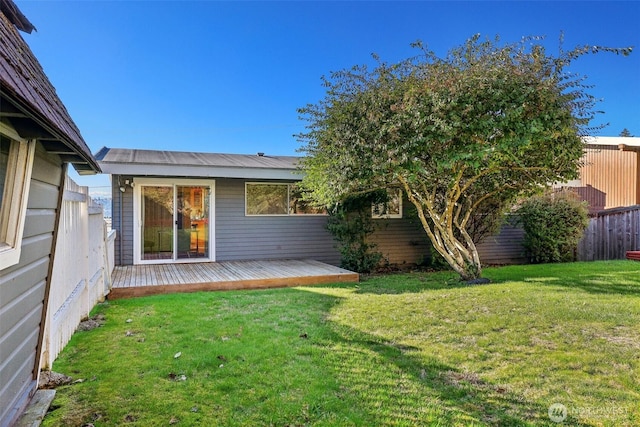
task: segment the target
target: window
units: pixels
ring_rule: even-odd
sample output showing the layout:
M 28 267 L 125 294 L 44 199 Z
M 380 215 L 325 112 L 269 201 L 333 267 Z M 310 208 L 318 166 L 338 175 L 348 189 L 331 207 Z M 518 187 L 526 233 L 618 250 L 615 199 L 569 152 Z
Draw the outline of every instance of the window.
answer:
M 288 184 L 246 184 L 246 215 L 287 215 L 289 210 L 288 201 Z
M 27 205 L 30 179 L 35 147 L 35 141 L 28 142 L 24 140 L 9 126 L 4 123 L 0 122 L 0 270 L 19 263 L 23 229 Z
M 247 216 L 260 215 L 301 215 L 305 214 L 320 215 L 326 214 L 326 210 L 317 208 L 312 206 L 302 198 L 302 195 L 295 184 L 277 183 L 246 183 L 245 190 L 245 212 Z
M 372 218 L 377 219 L 398 218 L 402 218 L 402 191 L 399 189 L 392 189 L 387 191 L 388 200 L 384 203 L 378 203 L 372 204 Z

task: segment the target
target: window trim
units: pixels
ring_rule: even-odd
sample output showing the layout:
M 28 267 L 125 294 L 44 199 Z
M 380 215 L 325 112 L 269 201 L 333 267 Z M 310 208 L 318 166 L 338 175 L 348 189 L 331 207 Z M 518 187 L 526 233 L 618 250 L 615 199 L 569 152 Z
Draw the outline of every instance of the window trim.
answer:
M 391 196 L 390 192 L 395 191 L 399 202 L 398 203 L 399 213 L 389 214 L 391 213 L 379 214 L 376 213 L 376 205 L 382 205 L 382 203 L 377 204 L 372 202 L 371 209 L 371 215 L 372 219 L 403 219 L 403 191 L 399 188 L 393 188 L 386 190 L 390 198 Z M 385 203 L 388 207 L 388 202 Z
M 327 216 L 329 213 L 293 213 L 291 208 L 292 196 L 292 186 L 296 186 L 296 182 L 280 182 L 258 181 L 245 181 L 245 193 L 244 200 L 245 204 L 244 209 L 245 217 L 299 217 L 322 216 Z M 247 187 L 250 185 L 278 185 L 287 186 L 287 213 L 279 214 L 249 214 L 247 210 L 248 208 L 248 194 Z
M 0 133 L 11 142 L 4 186 L 4 191 L 0 208 L 0 270 L 13 266 L 19 262 L 21 253 L 24 227 L 29 196 L 29 191 L 35 153 L 36 139 L 25 140 L 8 124 L 0 122 Z
M 290 209 L 289 205 L 290 197 L 290 192 L 289 183 L 267 182 L 245 182 L 245 216 L 250 217 L 260 217 L 269 216 L 273 217 L 282 216 L 290 216 Z M 248 185 L 258 185 L 281 186 L 286 186 L 287 192 L 287 203 L 286 205 L 287 209 L 287 213 L 277 214 L 248 214 L 248 207 L 249 206 L 248 199 Z

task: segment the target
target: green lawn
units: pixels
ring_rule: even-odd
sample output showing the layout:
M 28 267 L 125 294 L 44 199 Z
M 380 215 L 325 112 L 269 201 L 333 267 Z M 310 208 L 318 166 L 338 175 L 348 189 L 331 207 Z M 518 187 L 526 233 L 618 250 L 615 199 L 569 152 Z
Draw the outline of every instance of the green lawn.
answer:
M 77 333 L 53 366 L 54 370 L 86 381 L 60 388 L 44 425 L 113 425 L 328 426 L 345 425 L 376 426 L 558 425 L 549 418 L 549 406 L 557 404 L 552 416 L 561 418 L 564 407 L 568 414 L 562 425 L 640 426 L 640 261 L 607 262 L 494 268 L 484 270 L 493 284 L 472 286 L 458 284 L 453 273 L 416 273 L 371 277 L 358 284 L 252 291 L 177 294 L 116 301 L 100 305 L 94 312 L 105 314 L 106 324 L 95 330 Z

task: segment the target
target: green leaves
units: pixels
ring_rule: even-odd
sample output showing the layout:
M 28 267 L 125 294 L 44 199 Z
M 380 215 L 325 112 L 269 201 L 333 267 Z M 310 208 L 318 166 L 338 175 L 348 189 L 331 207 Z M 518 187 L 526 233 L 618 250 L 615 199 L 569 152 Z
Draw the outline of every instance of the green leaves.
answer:
M 524 202 L 517 212 L 520 222 L 526 232 L 524 246 L 529 260 L 534 263 L 565 262 L 574 261 L 578 243 L 588 224 L 588 211 L 585 204 L 576 199 L 575 193 L 565 192 L 560 192 L 533 197 Z
M 508 208 L 518 195 L 528 194 L 553 182 L 566 181 L 575 178 L 583 150 L 582 136 L 593 130 L 588 124 L 596 113 L 593 108 L 597 100 L 588 93 L 584 77 L 568 73 L 566 67 L 582 55 L 603 52 L 627 54 L 632 50 L 584 46 L 554 56 L 547 53 L 539 38 L 528 38 L 516 43 L 504 44 L 497 38 L 491 40 L 475 35 L 461 46 L 454 48 L 443 58 L 438 57 L 420 42 L 413 43 L 421 54 L 395 64 L 388 64 L 376 58 L 378 64 L 373 70 L 363 66 L 335 72 L 323 80 L 327 96 L 317 104 L 300 109 L 301 118 L 307 122 L 307 132 L 298 136 L 308 157 L 301 167 L 307 173 L 302 185 L 320 203 L 328 206 L 340 202 L 350 195 L 406 183 L 405 193 L 415 195 L 415 206 L 425 214 L 424 231 L 439 229 L 448 236 L 430 235 L 437 249 L 450 254 L 461 263 L 479 264 L 472 239 L 466 237 L 470 217 L 481 215 L 485 206 Z

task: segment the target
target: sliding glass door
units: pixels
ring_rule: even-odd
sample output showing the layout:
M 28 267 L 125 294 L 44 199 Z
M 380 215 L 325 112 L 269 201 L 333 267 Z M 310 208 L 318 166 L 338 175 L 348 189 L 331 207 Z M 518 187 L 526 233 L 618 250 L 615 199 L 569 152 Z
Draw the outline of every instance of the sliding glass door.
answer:
M 141 206 L 142 212 L 142 236 L 140 248 L 142 252 L 141 260 L 154 260 L 173 259 L 174 255 L 174 222 L 173 218 L 174 214 L 174 199 L 173 188 L 168 186 L 141 186 L 142 200 Z
M 177 237 L 177 249 L 176 256 L 179 259 L 190 258 L 209 258 L 209 207 L 210 193 L 208 187 L 196 186 L 177 186 L 177 211 L 176 229 Z
M 142 263 L 183 261 L 203 261 L 212 259 L 211 252 L 212 196 L 213 182 L 200 183 L 196 182 L 173 181 L 160 179 L 136 180 L 137 208 L 139 223 L 138 231 L 134 237 L 134 243 L 137 248 L 137 255 L 134 260 Z

